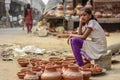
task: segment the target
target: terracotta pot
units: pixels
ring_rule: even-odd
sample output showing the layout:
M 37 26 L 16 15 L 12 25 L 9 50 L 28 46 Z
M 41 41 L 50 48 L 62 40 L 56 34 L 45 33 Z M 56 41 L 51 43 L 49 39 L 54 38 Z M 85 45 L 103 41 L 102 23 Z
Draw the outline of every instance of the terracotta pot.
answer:
M 57 10 L 63 10 L 63 5 L 62 4 L 58 4 L 57 6 Z
M 66 63 L 62 63 L 62 73 L 65 73 L 68 68 L 68 64 Z
M 39 76 L 35 74 L 37 73 L 34 71 L 28 71 L 25 76 L 24 79 L 25 80 L 39 80 Z
M 70 63 L 68 64 L 74 63 L 75 65 L 76 61 L 77 60 L 63 60 L 62 62 L 67 64 Z
M 107 16 L 107 14 L 103 13 L 102 16 L 104 18 L 108 17 Z
M 91 11 L 93 7 L 90 2 L 89 0 L 85 6 L 86 7 L 91 9 Z
M 68 65 L 68 69 L 64 72 L 66 73 L 63 73 L 63 78 L 66 80 L 83 80 L 83 76 L 79 70 L 77 65 L 73 64 L 69 64 L 71 65 Z
M 24 79 L 25 73 L 26 72 L 18 72 L 17 75 L 19 79 Z
M 41 65 L 40 65 L 43 71 L 45 70 L 45 66 L 48 64 L 50 64 L 50 62 L 45 60 L 42 60 L 41 63 Z
M 76 12 L 76 16 L 80 16 L 80 10 L 77 10 Z
M 22 67 L 27 67 L 29 63 L 29 60 L 24 58 L 21 58 L 17 60 L 19 65 Z
M 67 56 L 66 55 L 65 60 L 74 60 L 76 59 L 72 56 Z
M 29 59 L 25 58 L 18 58 L 17 61 L 18 63 L 22 61 L 29 61 Z
M 60 38 L 68 38 L 69 36 L 69 34 L 58 34 L 57 37 Z
M 95 14 L 95 18 L 101 18 L 102 16 L 101 12 L 97 11 L 99 12 L 95 12 L 94 16 Z
M 89 80 L 91 76 L 91 71 L 87 69 L 83 69 L 81 72 L 83 75 L 83 79 L 85 80 Z
M 67 11 L 68 10 L 73 10 L 73 6 L 69 4 L 66 6 Z
M 50 56 L 49 61 L 53 61 L 51 62 L 56 61 L 61 61 L 62 59 L 58 57 L 51 57 Z
M 71 17 L 74 13 L 73 10 L 66 10 L 66 14 L 70 15 Z
M 78 5 L 77 3 L 76 9 L 79 10 L 83 7 L 80 2 Z
M 112 18 L 114 16 L 112 15 L 114 14 L 110 13 L 105 14 L 107 15 L 107 18 Z
M 26 73 L 28 71 L 29 71 L 30 68 L 23 68 L 25 69 L 21 69 L 20 71 Z
M 32 66 L 35 66 L 36 62 L 42 61 L 40 60 L 42 59 L 32 58 L 30 60 L 30 64 L 31 62 Z
M 36 73 L 37 76 L 38 74 L 39 80 L 41 80 L 41 76 L 43 72 L 41 67 L 32 67 L 32 71 L 35 71 Z
M 52 36 L 57 36 L 58 33 L 54 32 L 50 34 L 54 35 Z
M 62 77 L 61 73 L 57 71 L 55 67 L 52 65 L 47 65 L 45 68 L 45 69 L 42 75 L 41 76 L 41 80 L 61 80 L 62 78 Z

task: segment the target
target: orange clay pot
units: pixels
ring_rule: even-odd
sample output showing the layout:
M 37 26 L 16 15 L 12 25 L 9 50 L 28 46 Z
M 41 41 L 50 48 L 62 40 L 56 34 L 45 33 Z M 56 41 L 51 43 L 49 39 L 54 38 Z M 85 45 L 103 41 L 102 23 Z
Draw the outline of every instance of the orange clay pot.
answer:
M 41 80 L 61 80 L 62 78 L 62 77 L 61 73 L 57 71 L 55 67 L 52 65 L 47 65 L 45 68 L 45 69 L 42 75 L 41 76 Z
M 77 65 L 73 64 L 69 64 L 71 65 L 68 65 L 68 69 L 63 73 L 63 78 L 66 80 L 83 80 L 83 76 L 79 70 Z

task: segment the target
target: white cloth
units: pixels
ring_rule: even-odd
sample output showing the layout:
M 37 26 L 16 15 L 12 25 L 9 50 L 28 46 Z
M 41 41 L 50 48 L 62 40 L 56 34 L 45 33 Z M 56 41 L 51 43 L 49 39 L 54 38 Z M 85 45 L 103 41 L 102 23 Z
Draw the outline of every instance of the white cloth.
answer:
M 84 28 L 88 27 L 92 28 L 92 31 L 90 35 L 88 37 L 92 40 L 84 40 L 84 41 L 83 45 L 82 50 L 85 51 L 88 56 L 92 59 L 97 59 L 101 57 L 102 56 L 106 55 L 107 53 L 107 46 L 106 37 L 102 28 L 96 20 L 90 20 L 88 24 L 84 26 Z

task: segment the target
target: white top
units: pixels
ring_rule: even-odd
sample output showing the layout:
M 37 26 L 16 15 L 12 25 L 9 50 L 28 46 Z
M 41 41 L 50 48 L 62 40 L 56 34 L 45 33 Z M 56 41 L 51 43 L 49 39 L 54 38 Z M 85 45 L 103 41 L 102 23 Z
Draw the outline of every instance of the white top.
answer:
M 92 59 L 97 59 L 101 57 L 102 56 L 107 54 L 107 46 L 106 37 L 102 28 L 96 20 L 90 20 L 89 23 L 84 26 L 84 28 L 88 27 L 92 28 L 92 31 L 88 37 L 92 40 L 84 40 L 84 41 L 83 45 L 82 50 L 85 51 L 88 56 Z

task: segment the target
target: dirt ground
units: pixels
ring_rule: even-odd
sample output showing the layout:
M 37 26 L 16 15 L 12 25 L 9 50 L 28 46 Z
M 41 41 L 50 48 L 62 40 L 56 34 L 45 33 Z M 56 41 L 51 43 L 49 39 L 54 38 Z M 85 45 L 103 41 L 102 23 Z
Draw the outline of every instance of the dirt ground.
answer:
M 0 29 L 0 45 L 5 44 L 15 44 L 24 46 L 29 45 L 33 45 L 40 48 L 45 49 L 50 49 L 48 50 L 53 49 L 62 50 L 64 49 L 71 50 L 70 46 L 66 44 L 66 38 L 62 39 L 64 38 L 59 38 L 51 36 L 45 37 L 39 37 L 32 34 L 28 34 L 27 35 L 26 30 L 22 30 L 22 28 L 9 28 L 7 29 L 3 28 L 5 29 Z M 0 57 L 0 80 L 18 80 L 17 75 L 16 77 L 16 73 L 20 70 L 20 66 L 17 63 L 15 59 L 12 61 L 2 61 L 2 57 Z M 108 71 L 105 72 L 105 74 L 97 75 L 98 76 L 93 76 L 89 79 L 92 80 L 119 80 L 120 76 L 119 77 L 120 73 L 120 55 L 118 55 L 114 57 L 111 58 L 118 61 L 117 62 L 113 64 L 112 65 L 112 69 Z M 111 36 L 107 37 L 107 40 L 108 46 L 113 44 L 120 43 L 120 33 L 110 33 L 110 35 Z

